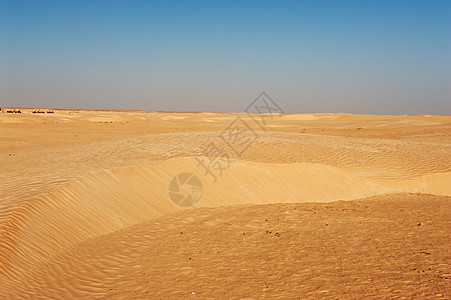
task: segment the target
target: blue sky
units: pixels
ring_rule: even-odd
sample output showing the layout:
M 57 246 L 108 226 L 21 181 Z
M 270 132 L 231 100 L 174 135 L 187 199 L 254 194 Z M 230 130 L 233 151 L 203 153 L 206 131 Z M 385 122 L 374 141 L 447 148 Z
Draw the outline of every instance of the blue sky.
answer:
M 0 0 L 0 106 L 122 109 L 213 111 L 241 111 L 262 91 L 266 91 L 285 111 L 294 113 L 331 112 L 387 114 L 451 114 L 451 1 L 177 1 L 108 1 Z

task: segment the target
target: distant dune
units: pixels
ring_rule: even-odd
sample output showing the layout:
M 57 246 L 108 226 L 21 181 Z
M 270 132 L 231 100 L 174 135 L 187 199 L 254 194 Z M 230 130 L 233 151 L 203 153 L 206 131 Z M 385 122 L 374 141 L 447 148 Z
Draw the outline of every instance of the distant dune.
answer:
M 0 298 L 177 298 L 188 296 L 223 298 L 352 298 L 429 297 L 450 298 L 449 240 L 451 201 L 451 116 L 384 116 L 337 114 L 288 114 L 271 116 L 217 113 L 57 110 L 49 114 L 32 114 L 33 109 L 21 109 L 21 114 L 0 114 L 0 163 L 2 167 L 0 195 Z M 179 174 L 188 174 L 202 183 L 195 188 L 180 181 Z M 183 207 L 174 203 L 192 192 L 195 204 Z M 214 159 L 215 163 L 210 170 L 201 167 Z M 234 131 L 239 123 L 241 131 Z

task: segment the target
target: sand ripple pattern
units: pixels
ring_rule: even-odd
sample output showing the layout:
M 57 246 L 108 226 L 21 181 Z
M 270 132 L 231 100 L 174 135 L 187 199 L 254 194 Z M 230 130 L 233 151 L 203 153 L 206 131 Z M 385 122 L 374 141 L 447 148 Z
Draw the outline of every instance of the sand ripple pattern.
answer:
M 414 297 L 449 295 L 449 266 L 439 262 L 448 260 L 443 239 L 450 224 L 444 217 L 449 210 L 451 191 L 451 121 L 446 117 L 384 117 L 369 119 L 338 115 L 288 115 L 274 121 L 267 131 L 256 131 L 260 138 L 239 158 L 218 136 L 237 115 L 223 114 L 139 114 L 127 113 L 117 119 L 113 113 L 85 116 L 57 119 L 68 124 L 80 122 L 86 130 L 117 122 L 117 131 L 130 120 L 143 134 L 126 134 L 105 140 L 95 139 L 64 146 L 33 147 L 33 142 L 25 140 L 4 152 L 1 147 L 0 228 L 0 298 L 130 298 L 178 298 L 195 293 L 213 298 L 247 296 L 291 298 L 301 294 L 309 298 L 321 298 L 357 295 L 363 287 L 374 296 L 384 288 L 384 294 L 393 297 L 403 295 Z M 192 172 L 202 179 L 204 187 L 203 196 L 194 209 L 182 210 L 170 201 L 167 190 L 169 181 L 180 172 Z M 212 142 L 226 150 L 234 163 L 215 184 L 197 165 L 196 160 Z M 0 119 L 0 129 L 6 126 L 18 135 L 19 122 Z M 431 225 L 425 231 L 417 231 L 419 221 Z M 356 228 L 364 235 L 354 236 L 345 228 Z M 391 234 L 396 229 L 404 235 L 404 242 Z M 151 126 L 162 128 L 161 132 L 147 132 Z M 374 199 L 348 202 L 333 202 L 334 200 Z M 172 288 L 165 285 L 171 279 L 177 284 Z M 336 224 L 323 231 L 324 224 Z M 256 266 L 262 272 L 255 276 Z M 359 272 L 367 267 L 372 272 Z M 278 225 L 275 219 L 286 221 Z M 223 243 L 231 238 L 230 246 Z M 394 258 L 405 257 L 405 261 Z

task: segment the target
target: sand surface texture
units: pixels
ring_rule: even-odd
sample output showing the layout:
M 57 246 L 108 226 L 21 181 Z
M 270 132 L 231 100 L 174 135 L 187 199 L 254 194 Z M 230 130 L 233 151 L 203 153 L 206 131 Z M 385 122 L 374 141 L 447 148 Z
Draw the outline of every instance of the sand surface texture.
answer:
M 382 298 L 451 299 L 450 240 L 451 218 L 451 117 L 429 116 L 383 116 L 338 114 L 258 115 L 250 117 L 245 114 L 58 110 L 51 114 L 32 114 L 24 108 L 21 114 L 0 114 L 0 298 L 60 299 L 83 298 L 127 299 L 210 298 L 337 299 Z M 180 181 L 179 174 L 186 174 L 202 183 L 195 188 Z M 174 193 L 171 182 L 178 179 L 180 190 Z M 209 170 L 201 166 L 211 164 Z

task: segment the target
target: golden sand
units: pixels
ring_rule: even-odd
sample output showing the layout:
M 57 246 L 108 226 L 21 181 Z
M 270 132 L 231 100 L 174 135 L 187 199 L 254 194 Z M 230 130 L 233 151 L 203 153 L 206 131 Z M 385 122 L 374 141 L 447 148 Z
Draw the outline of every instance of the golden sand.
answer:
M 0 298 L 46 298 L 59 299 L 82 298 L 178 298 L 189 296 L 200 298 L 366 298 L 450 298 L 450 281 L 451 143 L 451 116 L 389 116 L 330 114 L 279 115 L 266 120 L 264 130 L 247 114 L 113 111 L 55 110 L 53 114 L 31 114 L 32 109 L 22 109 L 22 114 L 0 114 Z M 174 204 L 168 191 L 171 180 L 180 173 L 188 173 L 198 177 L 202 183 L 201 197 L 194 206 L 185 208 Z M 212 143 L 229 156 L 220 157 L 227 166 L 215 178 L 198 164 L 210 152 Z M 226 144 L 231 132 L 225 129 L 238 120 L 247 124 L 246 139 L 239 146 Z

